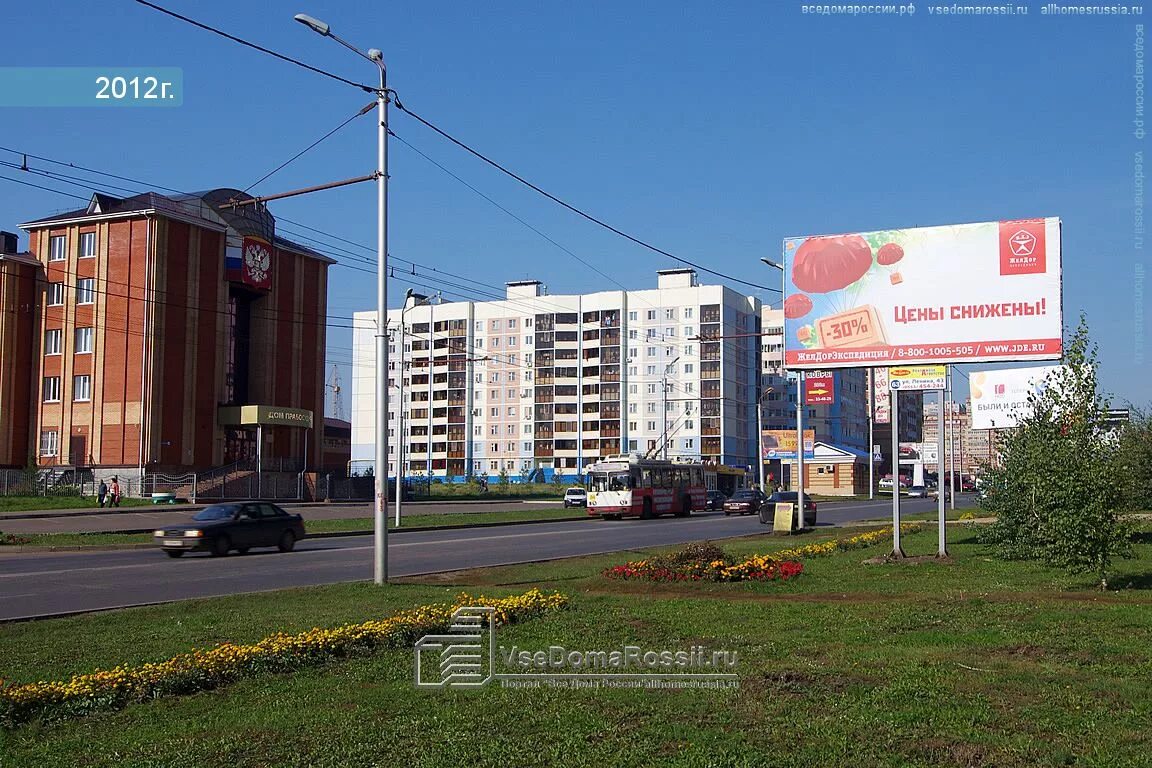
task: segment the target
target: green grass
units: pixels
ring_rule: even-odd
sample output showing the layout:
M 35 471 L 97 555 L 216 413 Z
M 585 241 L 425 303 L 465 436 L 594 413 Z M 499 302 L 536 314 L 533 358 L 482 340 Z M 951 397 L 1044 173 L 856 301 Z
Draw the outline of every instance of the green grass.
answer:
M 632 643 L 652 650 L 696 645 L 737 651 L 740 692 L 696 691 L 501 689 L 439 692 L 413 688 L 411 653 L 401 651 L 238 684 L 210 693 L 162 700 L 51 727 L 34 725 L 0 735 L 0 762 L 9 765 L 321 766 L 398 765 L 755 766 L 1144 766 L 1150 749 L 1152 638 L 1148 535 L 1137 546 L 1142 559 L 1122 562 L 1115 583 L 1127 588 L 1103 595 L 1091 589 L 1091 579 L 1071 577 L 1037 564 L 991 560 L 964 527 L 954 533 L 952 564 L 862 565 L 886 546 L 806 561 L 807 574 L 790 583 L 661 585 L 606 580 L 600 569 L 642 555 L 635 552 L 450 574 L 382 587 L 352 584 L 197 601 L 75 618 L 3 626 L 0 636 L 0 676 L 19 681 L 52 678 L 122 662 L 139 663 L 225 640 L 248 642 L 269 633 L 371 618 L 405 606 L 446 599 L 460 590 L 515 593 L 537 583 L 572 595 L 572 610 L 501 630 L 497 644 L 507 647 L 609 649 Z M 733 554 L 762 552 L 829 537 L 808 534 L 800 537 L 751 537 L 721 543 Z M 909 555 L 935 553 L 935 532 L 930 530 L 904 538 Z
M 87 508 L 98 509 L 98 504 L 95 496 L 89 497 L 66 495 L 50 495 L 46 496 L 0 496 L 0 513 L 45 510 Z M 122 497 L 120 507 L 132 507 L 150 504 L 150 500 L 135 498 Z
M 552 509 L 487 511 L 483 512 L 432 514 L 404 516 L 402 528 L 441 527 L 451 525 L 471 525 L 483 523 L 518 522 L 533 520 L 556 520 L 582 517 L 583 509 L 566 509 L 559 507 Z M 23 538 L 29 539 L 27 546 L 52 547 L 100 546 L 105 547 L 132 544 L 150 544 L 154 538 L 149 534 L 99 533 L 51 533 L 47 534 L 21 534 Z M 305 520 L 306 531 L 311 534 L 341 532 L 372 531 L 373 522 L 370 517 L 357 518 Z M 389 529 L 394 529 L 394 519 L 389 516 L 388 523 Z
M 455 483 L 451 484 L 441 483 L 432 483 L 430 492 L 432 500 L 491 500 L 514 499 L 558 499 L 563 497 L 565 490 L 571 485 L 509 483 L 506 487 L 501 485 L 494 478 L 490 478 L 487 492 L 481 492 L 479 484 Z

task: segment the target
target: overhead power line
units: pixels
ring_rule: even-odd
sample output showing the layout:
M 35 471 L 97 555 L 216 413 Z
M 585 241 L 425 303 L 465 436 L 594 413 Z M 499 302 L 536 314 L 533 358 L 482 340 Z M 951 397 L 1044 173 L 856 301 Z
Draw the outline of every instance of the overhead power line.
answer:
M 628 233 L 581 209 L 556 196 L 492 159 L 405 106 L 395 92 L 389 89 L 389 93 L 398 109 L 457 146 L 501 172 L 557 204 L 595 224 L 646 249 L 698 270 L 732 282 L 763 290 L 781 292 L 781 289 L 750 282 L 704 266 L 669 252 Z M 207 31 L 266 54 L 371 93 L 377 93 L 379 89 L 349 80 L 224 31 L 169 10 L 147 0 L 135 0 L 135 2 Z

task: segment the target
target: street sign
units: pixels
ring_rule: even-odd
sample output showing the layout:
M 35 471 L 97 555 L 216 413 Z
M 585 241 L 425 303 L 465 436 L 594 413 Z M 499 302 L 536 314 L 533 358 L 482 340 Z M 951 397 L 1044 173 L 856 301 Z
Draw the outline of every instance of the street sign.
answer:
M 835 390 L 833 373 L 829 371 L 819 371 L 808 374 L 805 378 L 805 386 L 804 393 L 805 405 L 833 404 L 835 400 Z
M 946 386 L 946 366 L 940 365 L 925 365 L 921 366 L 905 366 L 888 368 L 889 382 L 892 390 L 911 390 L 915 391 L 934 390 L 943 390 Z

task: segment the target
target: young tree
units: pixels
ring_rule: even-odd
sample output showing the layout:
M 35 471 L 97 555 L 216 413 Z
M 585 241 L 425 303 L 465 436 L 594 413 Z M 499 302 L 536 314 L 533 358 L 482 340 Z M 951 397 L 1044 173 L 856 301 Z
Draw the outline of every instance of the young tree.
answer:
M 1049 375 L 1044 390 L 1028 397 L 1029 412 L 1020 416 L 1017 427 L 1005 432 L 998 447 L 999 463 L 983 467 L 984 508 L 996 514 L 997 522 L 984 528 L 980 538 L 1004 558 L 1042 559 L 1075 573 L 1091 573 L 1099 579 L 1101 588 L 1105 588 L 1112 559 L 1131 555 L 1131 526 L 1122 513 L 1124 505 L 1116 469 L 1116 443 L 1103 427 L 1108 403 L 1097 391 L 1097 349 L 1091 342 L 1084 316 L 1066 344 L 1063 367 Z
M 1152 511 L 1152 420 L 1147 412 L 1139 409 L 1132 409 L 1129 423 L 1124 426 L 1119 436 L 1116 459 L 1116 472 L 1126 507 L 1133 511 L 1139 510 Z

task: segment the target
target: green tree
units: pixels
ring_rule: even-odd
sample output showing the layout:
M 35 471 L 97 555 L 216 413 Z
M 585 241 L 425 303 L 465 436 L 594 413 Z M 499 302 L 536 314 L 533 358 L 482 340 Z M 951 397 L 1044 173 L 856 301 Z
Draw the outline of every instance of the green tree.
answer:
M 498 474 L 497 483 L 500 489 L 501 493 L 507 494 L 509 492 L 510 480 L 509 474 L 506 468 L 502 468 Z
M 1116 458 L 1116 475 L 1120 483 L 1125 505 L 1129 510 L 1152 511 L 1152 419 L 1147 412 L 1139 409 L 1131 409 L 1130 421 L 1121 431 L 1119 435 Z
M 1065 345 L 1064 366 L 1050 374 L 1042 391 L 1028 397 L 1029 412 L 1020 416 L 1017 427 L 998 436 L 998 464 L 983 467 L 984 508 L 998 516 L 996 522 L 982 529 L 981 537 L 999 556 L 1014 559 L 1041 559 L 1075 573 L 1092 573 L 1104 589 L 1113 558 L 1131 555 L 1131 525 L 1123 513 L 1125 505 L 1116 471 L 1117 442 L 1103 426 L 1108 403 L 1097 388 L 1097 349 L 1091 342 L 1086 320 L 1082 314 L 1077 328 Z

